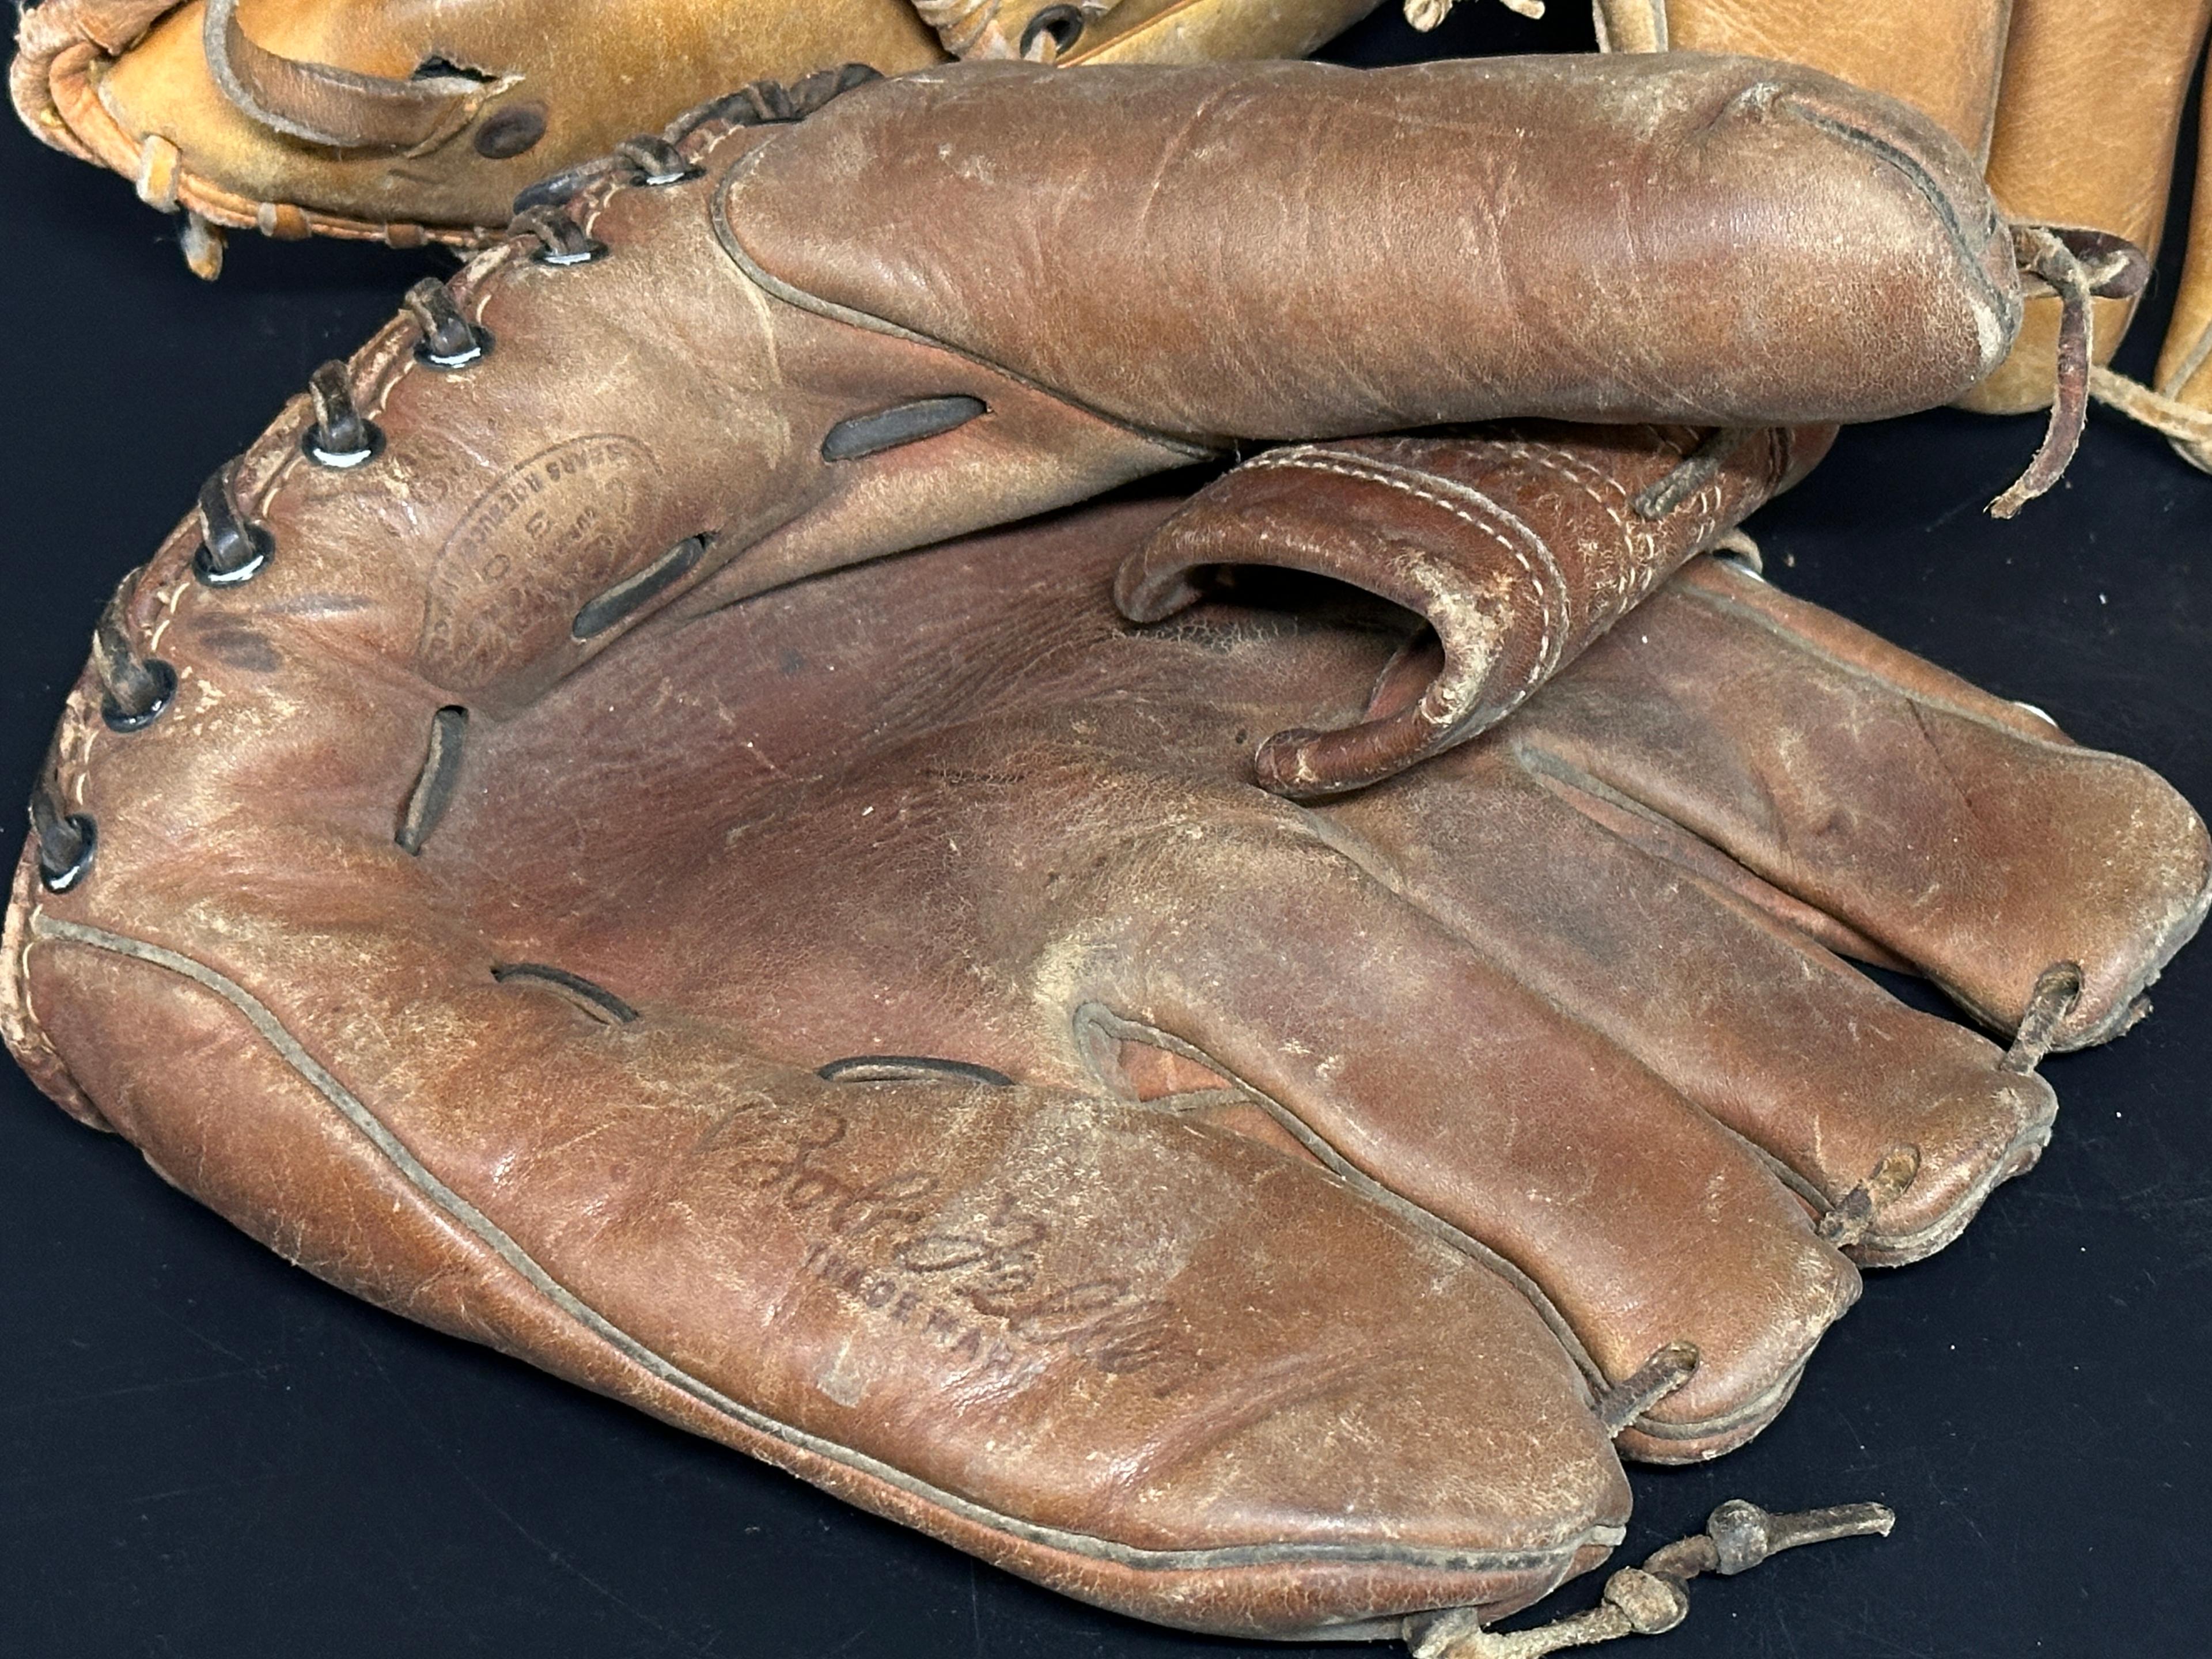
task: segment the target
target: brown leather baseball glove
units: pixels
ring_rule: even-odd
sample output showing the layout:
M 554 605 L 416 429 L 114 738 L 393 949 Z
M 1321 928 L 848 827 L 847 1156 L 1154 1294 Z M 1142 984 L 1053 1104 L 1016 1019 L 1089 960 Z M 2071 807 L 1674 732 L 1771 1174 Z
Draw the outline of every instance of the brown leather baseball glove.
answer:
M 388 474 L 278 487 L 269 562 L 242 588 L 198 578 L 194 523 L 127 586 L 68 714 L 6 928 L 5 1030 L 36 1079 L 80 1117 L 131 1136 L 162 1174 L 313 1272 L 404 1314 L 532 1359 L 1069 1593 L 1172 1625 L 1254 1636 L 1404 1634 L 1425 1653 L 1487 1654 L 1478 1626 L 1603 1559 L 1628 1509 L 1614 1449 L 1663 1460 L 1714 1455 L 1769 1421 L 1869 1263 L 1937 1249 L 2045 1143 L 2055 1108 L 2038 1056 L 2120 1030 L 2206 902 L 2205 832 L 2162 782 L 1721 563 L 1693 565 L 1489 735 L 1360 793 L 1303 807 L 1251 786 L 1251 740 L 1296 723 L 1385 723 L 1440 678 L 1436 649 L 1404 614 L 1256 579 L 1145 628 L 1111 606 L 1183 568 L 1172 502 L 1139 501 L 837 572 L 678 621 L 666 611 L 612 650 L 496 714 L 425 672 L 425 569 Z M 1704 540 L 1803 457 L 1765 434 L 1652 520 L 1632 506 L 1688 465 L 1691 434 L 1635 430 L 1318 447 L 1225 483 L 1267 557 L 1266 522 L 1402 516 L 1411 544 L 1457 543 L 1458 568 L 1650 571 Z M 1768 1543 L 1885 1526 L 1871 1507 L 1761 1529 L 1739 1508 L 1552 1633 L 1584 1639 L 1674 1623 L 1687 1575 L 1750 1565 Z M 2012 1047 L 1897 1004 L 1830 951 L 1929 973 Z M 518 638 L 573 630 L 565 597 L 507 615 Z M 553 460 L 507 486 L 522 513 L 549 501 Z M 417 441 L 395 427 L 374 467 L 397 468 Z
M 2002 354 L 2017 304 L 2008 243 L 1966 158 L 1924 121 L 1808 71 L 1687 57 L 1342 70 L 954 68 L 853 88 L 801 125 L 762 125 L 763 93 L 720 104 L 670 152 L 625 154 L 314 383 L 117 597 L 59 732 L 0 945 L 0 1028 L 42 1087 L 250 1231 L 340 1285 L 635 1401 L 1066 1591 L 1175 1625 L 1249 1634 L 1406 1634 L 1429 1652 L 1485 1652 L 1480 1625 L 1603 1559 L 1628 1503 L 1613 1448 L 1665 1459 L 1715 1454 L 1770 1421 L 1869 1262 L 1935 1249 L 2043 1145 L 2053 1107 L 2039 1056 L 2119 1030 L 2206 902 L 2203 828 L 2160 781 L 1723 567 L 1700 563 L 1591 647 L 1621 611 L 1811 461 L 1826 434 L 1741 428 L 1884 412 L 1957 394 Z M 1272 450 L 1183 503 L 1137 501 L 883 558 L 1253 440 L 1379 431 L 1521 407 L 1699 426 L 1387 437 Z M 1686 1577 L 1885 1520 L 1871 1510 L 1773 1522 L 1733 1507 L 1554 1633 L 1584 1639 L 1672 1623 Z M 2011 1044 L 1900 1007 L 1831 950 L 1924 970 Z M 1292 583 L 1218 598 L 1210 571 L 1257 563 Z M 1724 229 L 1738 277 L 1695 283 Z M 1357 605 L 1297 588 L 1310 573 L 1366 591 Z
M 1675 49 L 1752 53 L 1807 64 L 1911 103 L 1939 121 L 1984 161 L 1992 193 L 2015 218 L 2124 239 L 2154 256 L 2165 223 L 2184 106 L 2199 76 L 2212 0 L 1972 0 L 1942 7 L 1839 7 L 1811 0 L 1594 0 L 1601 42 L 1618 51 Z M 2077 328 L 2057 297 L 2031 297 L 2014 350 L 2000 369 L 1961 402 L 1990 413 L 2019 413 L 2053 404 L 2076 410 L 2092 395 L 2166 433 L 2191 463 L 2212 471 L 2212 170 L 2200 165 L 2188 256 L 2151 387 L 2127 379 L 2107 367 L 2132 320 L 2139 292 L 2107 292 L 2082 310 Z M 2084 277 L 2045 254 L 2051 286 L 2081 285 Z
M 1374 8 L 1376 0 L 452 0 L 430 7 L 391 0 L 46 0 L 24 12 L 9 84 L 20 115 L 44 142 L 129 177 L 148 204 L 182 216 L 186 259 L 203 277 L 219 273 L 225 227 L 289 238 L 322 234 L 416 246 L 428 240 L 472 246 L 498 234 L 520 190 L 754 78 L 787 83 L 853 60 L 892 74 L 958 57 L 1082 64 L 1302 56 Z

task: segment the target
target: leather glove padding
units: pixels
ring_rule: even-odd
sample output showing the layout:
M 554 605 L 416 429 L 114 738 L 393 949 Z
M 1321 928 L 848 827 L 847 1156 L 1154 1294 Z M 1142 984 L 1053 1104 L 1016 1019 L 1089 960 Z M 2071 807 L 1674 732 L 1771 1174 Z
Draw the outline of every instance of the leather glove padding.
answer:
M 1497 1614 L 1595 1562 L 1619 1536 L 1627 1498 L 1607 1436 L 1647 1457 L 1710 1455 L 1771 1419 L 1869 1261 L 1933 1249 L 2043 1145 L 2053 1107 L 2035 1056 L 2115 1030 L 2205 903 L 2204 830 L 2166 785 L 1726 567 L 1693 566 L 1492 733 L 1367 791 L 1303 807 L 1250 787 L 1250 742 L 1299 718 L 1341 726 L 1403 691 L 1411 619 L 1334 586 L 1277 605 L 1209 600 L 1151 629 L 1114 612 L 1110 581 L 1176 504 L 1139 501 L 855 568 L 643 630 L 502 719 L 456 705 L 386 640 L 392 544 L 297 538 L 245 586 L 197 580 L 189 525 L 132 584 L 68 711 L 0 946 L 0 1014 L 10 1047 L 58 1101 L 131 1137 L 167 1177 L 335 1283 L 630 1400 L 1067 1592 L 1169 1623 L 1245 1634 L 1385 1633 L 1400 1615 L 1461 1605 Z M 1818 940 L 1920 967 L 1995 1023 L 2030 1028 L 2013 1052 L 1890 1000 Z M 169 694 L 143 718 L 116 698 L 160 661 Z M 99 832 L 58 870 L 44 826 Z
M 416 245 L 428 239 L 469 245 L 496 235 L 520 191 L 753 79 L 788 82 L 853 61 L 895 74 L 957 57 L 1025 57 L 1064 64 L 1303 56 L 1371 9 L 1375 0 L 1291 0 L 1255 8 L 1225 0 L 1093 0 L 1079 6 L 992 0 L 450 0 L 434 7 L 358 0 L 46 0 L 23 14 L 10 88 L 25 125 L 48 143 L 124 174 L 151 205 L 190 216 L 186 249 L 204 276 L 219 271 L 223 227 L 289 238 L 321 234 Z

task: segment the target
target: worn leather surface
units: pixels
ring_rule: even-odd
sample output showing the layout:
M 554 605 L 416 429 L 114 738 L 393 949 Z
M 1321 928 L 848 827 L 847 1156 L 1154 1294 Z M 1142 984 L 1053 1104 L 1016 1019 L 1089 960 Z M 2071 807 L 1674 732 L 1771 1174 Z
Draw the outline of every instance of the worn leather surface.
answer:
M 258 71 L 240 55 L 241 86 L 219 52 L 211 61 L 199 0 L 48 0 L 25 14 L 10 82 L 20 114 L 40 137 L 139 181 L 142 192 L 217 226 L 412 240 L 480 241 L 505 224 L 518 191 L 756 78 L 790 82 L 844 62 L 864 62 L 890 74 L 961 56 L 1012 56 L 1042 1 L 847 0 L 831 6 L 767 0 L 473 0 L 432 6 L 400 0 L 239 0 L 234 23 L 250 49 L 274 61 Z M 1124 0 L 1081 8 L 1085 24 L 1060 61 L 1164 61 L 1303 55 L 1370 9 L 1375 0 Z M 304 82 L 375 76 L 394 94 L 452 88 L 422 121 L 381 119 L 358 93 Z M 143 149 L 149 137 L 173 147 L 149 180 Z M 516 133 L 540 135 L 518 151 Z
M 1746 54 L 1809 64 L 1857 85 L 1879 89 L 1911 104 L 1948 131 L 1978 159 L 1987 160 L 1996 118 L 1997 88 L 2007 44 L 2008 19 L 2021 0 L 1938 0 L 1938 3 L 1875 7 L 1834 3 L 1836 0 L 1592 0 L 1604 47 L 1615 52 L 1688 51 Z
M 2197 78 L 2212 6 L 2207 0 L 2167 0 L 2148 4 L 2092 0 L 2014 0 L 1988 179 L 2001 204 L 2016 218 L 2102 230 L 2124 237 L 2154 256 L 2161 236 L 2185 100 Z M 1972 408 L 2004 414 L 2040 408 L 2050 403 L 2058 301 L 2038 298 L 2026 307 L 2021 338 L 2005 365 L 1964 402 Z M 2094 356 L 2107 363 L 2133 319 L 2135 300 L 2093 301 Z
M 129 1135 L 166 1176 L 334 1282 L 637 1402 L 1067 1591 L 1171 1623 L 1248 1634 L 1360 1629 L 1425 1607 L 1513 1607 L 1602 1557 L 1626 1499 L 1594 1401 L 1666 1343 L 1696 1340 L 1704 1363 L 1625 1443 L 1649 1456 L 1718 1450 L 1771 1418 L 1857 1278 L 1813 1223 L 1908 1133 L 1924 1171 L 1856 1249 L 1899 1260 L 1937 1246 L 2040 1145 L 2051 1097 L 1984 1041 L 1891 1005 L 1805 940 L 1917 963 L 2001 1029 L 2060 957 L 2086 974 L 2063 1041 L 2109 1033 L 2202 908 L 2203 830 L 2164 785 L 1724 571 L 1692 576 L 1484 742 L 1322 811 L 1252 787 L 1250 745 L 1271 730 L 1372 714 L 1408 631 L 1387 611 L 1212 605 L 1147 632 L 1110 610 L 1113 574 L 1175 504 L 1139 502 L 908 558 L 855 564 L 1188 459 L 1204 445 L 1511 405 L 1671 413 L 1703 394 L 1713 420 L 1928 393 L 1930 351 L 1970 378 L 2003 345 L 1945 227 L 1920 333 L 1884 312 L 1891 383 L 1855 308 L 1802 304 L 1795 380 L 1778 348 L 1742 353 L 1744 382 L 1646 383 L 1649 356 L 1590 365 L 1504 333 L 1421 246 L 1400 256 L 1429 349 L 1338 330 L 1363 372 L 1285 334 L 1264 240 L 1393 292 L 1375 237 L 1422 191 L 1478 201 L 1455 167 L 1512 182 L 1562 177 L 1560 132 L 1526 127 L 1525 151 L 1412 146 L 1445 119 L 1514 131 L 1529 88 L 1634 165 L 1595 169 L 1587 256 L 1618 280 L 1643 231 L 1671 161 L 1694 209 L 1723 180 L 1927 236 L 1930 197 L 1865 143 L 1787 116 L 1791 100 L 1850 112 L 1977 200 L 1971 166 L 1922 124 L 1812 76 L 1688 58 L 1361 76 L 1300 65 L 1184 72 L 967 68 L 855 91 L 799 127 L 701 130 L 698 180 L 599 189 L 576 205 L 606 257 L 562 269 L 503 246 L 454 284 L 487 349 L 441 372 L 404 320 L 364 347 L 346 377 L 383 447 L 346 470 L 309 458 L 304 402 L 254 446 L 227 489 L 273 550 L 243 586 L 198 582 L 189 520 L 131 584 L 116 620 L 129 651 L 174 668 L 176 698 L 140 730 L 111 730 L 88 678 L 64 722 L 47 788 L 100 829 L 89 874 L 58 894 L 26 862 L 1 950 L 9 1043 L 64 1105 Z M 945 144 L 922 235 L 830 271 L 799 203 L 913 151 L 908 110 Z M 1086 347 L 1086 283 L 1130 234 L 1185 274 L 1214 337 L 1145 313 Z M 1170 193 L 1047 153 L 1009 219 L 1019 173 L 984 137 L 1076 112 L 1152 143 Z M 959 396 L 984 411 L 922 441 L 832 461 L 824 441 L 915 399 Z M 714 538 L 684 590 L 583 641 L 580 612 L 692 536 Z M 470 714 L 452 804 L 411 855 L 396 843 L 443 709 Z M 1382 155 L 1284 226 L 1280 183 L 1346 154 L 1355 125 Z M 966 223 L 1041 255 L 993 307 Z M 828 1060 L 933 1053 L 1016 1079 L 902 1069 L 822 1079 Z M 1613 301 L 1658 331 L 1717 326 L 1709 311 L 1628 284 Z M 1832 258 L 1816 298 L 1893 278 L 1895 234 L 1863 270 Z M 1501 228 L 1468 283 L 1535 268 Z
M 1505 413 L 1759 424 L 1871 418 L 1950 397 L 2002 352 L 2016 307 L 2009 244 L 1966 155 L 1939 130 L 1902 106 L 1802 70 L 1686 54 L 1667 59 L 1499 58 L 1349 76 L 1326 65 L 1286 64 L 1054 77 L 1014 64 L 916 74 L 830 106 L 802 144 L 768 143 L 731 167 L 718 211 L 731 254 L 798 304 L 912 331 L 1075 395 L 1110 416 L 1189 435 L 1326 436 Z M 1223 368 L 1197 389 L 1163 339 L 1189 341 Z M 1276 413 L 1286 390 L 1311 378 L 1332 389 L 1291 423 Z M 842 253 L 895 215 L 911 231 L 862 261 Z M 1041 192 L 1025 158 L 1049 156 L 1056 183 Z M 1050 238 L 1014 231 L 1050 216 Z M 1457 343 L 1459 361 L 1439 361 L 1436 341 Z
M 2191 436 L 2175 435 L 2175 449 L 2201 470 L 2212 471 L 2212 373 L 2207 367 L 2212 361 L 2212 172 L 2199 165 L 2196 174 L 2185 261 L 2176 294 L 2171 319 L 2156 365 L 2154 389 L 2176 400 L 2199 420 L 2201 428 Z M 2203 127 L 2199 129 L 2199 154 L 2203 153 Z
M 2003 1030 L 2050 962 L 2080 963 L 2087 986 L 2062 1040 L 2107 1034 L 2203 911 L 2203 827 L 2161 782 L 1725 566 L 1688 572 L 1491 735 L 1368 792 L 1304 808 L 1250 787 L 1250 736 L 1299 716 L 1355 717 L 1409 640 L 1406 621 L 1292 585 L 1140 629 L 1112 610 L 1111 578 L 1176 502 L 1139 501 L 803 581 L 635 638 L 504 719 L 474 718 L 453 805 L 415 857 L 393 838 L 443 688 L 378 643 L 416 610 L 343 538 L 289 539 L 254 584 L 220 593 L 192 580 L 184 534 L 141 577 L 132 629 L 179 669 L 176 704 L 137 732 L 106 730 L 88 675 L 58 736 L 54 787 L 104 827 L 92 873 L 54 895 L 27 858 L 7 923 L 6 1033 L 43 1085 L 253 1234 L 340 1285 L 640 1404 L 1061 1589 L 1164 1622 L 1251 1635 L 1350 1629 L 1438 1605 L 1509 1609 L 1603 1556 L 1626 1494 L 1591 1400 L 1666 1342 L 1696 1341 L 1703 1363 L 1622 1439 L 1639 1455 L 1710 1455 L 1767 1421 L 1859 1279 L 1813 1223 L 1901 1142 L 1919 1173 L 1855 1253 L 1905 1261 L 1942 1244 L 2048 1135 L 2052 1095 L 1980 1036 L 1892 1001 L 1815 940 L 1918 966 Z M 1013 1083 L 896 1062 L 823 1079 L 825 1061 L 915 1053 L 995 1069 Z
M 622 637 L 619 626 L 579 640 L 568 623 L 583 604 L 696 536 L 707 550 L 664 602 L 696 611 L 818 570 L 1052 507 L 1253 439 L 1326 437 L 1515 413 L 1742 424 L 1869 418 L 1953 398 L 2001 356 L 2019 302 L 2007 246 L 1970 163 L 1942 135 L 1897 106 L 1804 70 L 1689 57 L 1468 62 L 1366 73 L 1308 64 L 1182 68 L 1101 66 L 1078 76 L 1016 64 L 955 66 L 861 87 L 797 125 L 704 125 L 688 141 L 699 175 L 662 187 L 606 179 L 568 210 L 606 255 L 579 266 L 546 266 L 525 239 L 484 253 L 450 285 L 460 311 L 494 341 L 480 362 L 446 373 L 416 361 L 417 325 L 404 317 L 355 356 L 352 400 L 398 441 L 368 473 L 315 468 L 301 453 L 301 406 L 246 458 L 232 495 L 286 540 L 403 534 L 411 551 L 391 573 L 425 608 L 380 636 L 377 648 L 487 708 L 514 705 Z M 833 460 L 824 444 L 898 410 L 949 398 L 979 413 L 929 438 Z M 1741 276 L 1724 286 L 1703 280 L 1722 239 Z

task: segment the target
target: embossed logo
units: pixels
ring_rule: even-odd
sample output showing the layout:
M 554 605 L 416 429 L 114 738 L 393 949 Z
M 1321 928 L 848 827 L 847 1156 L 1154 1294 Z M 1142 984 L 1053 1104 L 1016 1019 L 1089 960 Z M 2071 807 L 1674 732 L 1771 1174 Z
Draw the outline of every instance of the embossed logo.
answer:
M 613 434 L 568 440 L 523 462 L 474 503 L 434 562 L 418 658 L 425 674 L 457 690 L 479 690 L 512 665 L 531 659 L 565 638 L 577 607 L 618 580 L 643 545 L 636 538 L 637 514 L 655 493 L 659 471 L 649 452 L 635 440 Z
M 794 1133 L 758 1139 L 739 1161 L 749 1182 L 773 1196 L 812 1238 L 803 1261 L 807 1270 L 864 1311 L 964 1362 L 996 1369 L 1056 1350 L 1105 1375 L 1137 1376 L 1156 1395 L 1170 1398 L 1213 1368 L 1176 1304 L 1110 1272 L 1074 1279 L 1057 1279 L 1042 1265 L 1054 1238 L 1052 1223 L 1000 1194 L 966 1224 L 931 1224 L 942 1183 L 928 1171 L 908 1168 L 872 1178 L 841 1166 L 848 1152 L 847 1121 L 836 1112 L 819 1112 Z

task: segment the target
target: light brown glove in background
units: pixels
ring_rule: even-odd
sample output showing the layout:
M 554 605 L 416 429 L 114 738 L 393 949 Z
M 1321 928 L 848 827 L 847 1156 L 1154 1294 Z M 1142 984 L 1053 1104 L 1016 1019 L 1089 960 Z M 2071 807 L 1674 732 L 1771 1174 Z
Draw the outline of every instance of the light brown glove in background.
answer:
M 225 228 L 289 238 L 319 234 L 415 244 L 480 242 L 506 226 L 515 195 L 534 182 L 662 127 L 691 107 L 757 80 L 787 82 L 851 62 L 890 75 L 957 57 L 1056 62 L 1175 62 L 1304 55 L 1372 9 L 1376 0 L 447 0 L 433 7 L 399 0 L 47 0 L 23 14 L 10 83 L 18 112 L 46 143 L 123 173 L 152 206 L 183 215 L 186 258 L 204 277 L 219 273 Z

